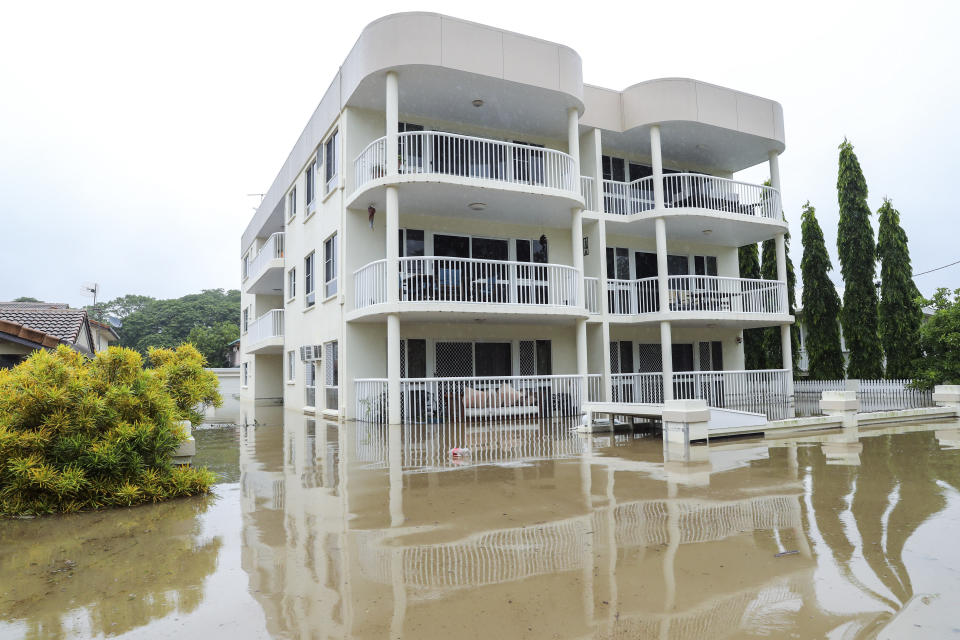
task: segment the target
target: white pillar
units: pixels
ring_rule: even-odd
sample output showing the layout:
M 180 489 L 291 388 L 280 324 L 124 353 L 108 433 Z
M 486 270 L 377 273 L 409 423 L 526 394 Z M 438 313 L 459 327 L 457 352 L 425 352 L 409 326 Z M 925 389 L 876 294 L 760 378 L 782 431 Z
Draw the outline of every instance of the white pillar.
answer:
M 602 381 L 603 387 L 603 400 L 607 402 L 612 401 L 611 377 L 610 338 L 608 315 L 608 306 L 606 249 L 607 243 L 606 238 L 605 221 L 601 217 L 598 222 L 599 255 L 600 269 L 600 294 L 602 337 L 603 343 L 602 347 L 603 375 Z
M 582 318 L 576 320 L 576 355 L 577 373 L 580 378 L 581 401 L 585 402 L 589 400 L 587 383 L 588 367 L 587 336 L 586 319 Z
M 386 267 L 387 301 L 393 304 L 397 303 L 399 299 L 399 207 L 397 187 L 390 185 L 385 188 L 386 218 Z
M 794 394 L 793 385 L 793 366 L 792 355 L 791 324 L 784 324 L 780 326 L 781 336 L 782 368 L 786 370 L 787 390 L 788 399 L 792 399 Z
M 571 211 L 571 233 L 572 265 L 576 271 L 576 292 L 577 304 L 582 308 L 586 306 L 584 291 L 583 229 L 582 226 L 582 209 L 574 207 Z
M 771 187 L 775 189 L 779 192 L 781 188 L 781 184 L 778 157 L 778 152 L 774 151 L 770 151 L 768 155 L 769 161 L 769 167 Z
M 659 125 L 652 125 L 650 131 L 652 173 L 654 192 L 655 210 L 659 212 L 664 208 L 664 198 L 662 160 L 660 130 Z
M 577 107 L 570 107 L 567 112 L 568 128 L 568 153 L 572 156 L 574 165 L 574 182 L 579 189 L 580 171 L 579 130 L 579 115 Z
M 788 278 L 787 273 L 785 239 L 785 234 L 782 233 L 775 236 L 776 261 L 777 273 L 777 280 L 782 283 L 780 304 L 785 313 L 789 312 L 789 298 L 787 288 L 787 282 Z
M 401 421 L 401 406 L 400 383 L 401 372 L 400 367 L 400 338 L 399 315 L 390 313 L 387 317 L 387 365 L 388 397 L 388 422 L 392 425 L 399 425 Z
M 666 239 L 665 219 L 659 217 L 655 219 L 655 235 L 656 245 L 657 267 L 658 299 L 660 312 L 669 312 L 668 266 L 668 253 Z
M 388 175 L 396 175 L 398 171 L 397 161 L 398 157 L 399 92 L 397 74 L 393 70 L 386 74 L 386 96 L 385 104 L 386 126 L 386 162 Z
M 670 322 L 664 321 L 660 323 L 661 343 L 663 382 L 663 397 L 664 403 L 673 399 L 673 395 L 672 376 L 673 372 L 672 361 L 672 332 Z

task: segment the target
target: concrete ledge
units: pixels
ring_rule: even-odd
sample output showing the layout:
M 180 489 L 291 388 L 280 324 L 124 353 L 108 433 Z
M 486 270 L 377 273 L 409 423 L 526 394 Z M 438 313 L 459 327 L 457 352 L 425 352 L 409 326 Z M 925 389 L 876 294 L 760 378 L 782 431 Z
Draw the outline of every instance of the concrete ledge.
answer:
M 705 400 L 669 400 L 664 405 L 662 412 L 662 420 L 665 422 L 683 422 L 687 423 L 698 422 L 707 422 L 710 418 L 710 413 Z
M 960 385 L 936 385 L 932 397 L 935 402 L 953 406 L 960 407 Z
M 174 464 L 189 464 L 196 453 L 196 443 L 195 439 L 192 435 L 192 423 L 188 420 L 180 421 L 180 425 L 186 433 L 187 439 L 181 442 L 179 446 L 172 454 L 172 460 Z
M 838 412 L 857 411 L 860 407 L 860 403 L 856 396 L 856 391 L 844 390 L 846 391 L 823 391 L 820 402 L 820 408 L 826 412 Z

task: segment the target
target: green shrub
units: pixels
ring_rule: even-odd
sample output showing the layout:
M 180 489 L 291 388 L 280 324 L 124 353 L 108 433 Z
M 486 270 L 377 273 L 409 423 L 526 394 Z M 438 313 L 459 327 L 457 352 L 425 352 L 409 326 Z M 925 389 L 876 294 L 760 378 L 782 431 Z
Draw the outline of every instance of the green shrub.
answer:
M 170 458 L 186 436 L 178 421 L 198 419 L 197 404 L 220 404 L 216 376 L 203 369 L 203 357 L 187 344 L 174 350 L 151 351 L 152 369 L 144 369 L 141 355 L 129 349 L 113 347 L 90 360 L 62 345 L 54 352 L 39 350 L 13 369 L 0 370 L 0 514 L 5 516 L 67 512 L 156 501 L 208 491 L 214 477 L 206 468 L 174 467 Z

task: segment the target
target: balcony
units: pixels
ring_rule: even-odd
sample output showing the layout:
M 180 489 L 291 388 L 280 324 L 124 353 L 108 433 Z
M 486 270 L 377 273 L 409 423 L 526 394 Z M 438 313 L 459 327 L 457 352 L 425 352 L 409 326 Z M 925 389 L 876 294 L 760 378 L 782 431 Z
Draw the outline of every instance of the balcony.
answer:
M 787 302 L 785 283 L 779 281 L 711 276 L 694 276 L 685 275 L 667 277 L 669 313 L 671 321 L 728 320 L 737 324 L 766 323 L 774 320 L 782 321 L 789 312 Z M 617 316 L 639 316 L 660 314 L 659 285 L 656 276 L 635 280 L 608 280 L 608 313 Z M 656 315 L 655 320 L 664 319 L 662 315 Z
M 400 258 L 398 279 L 399 285 L 398 302 L 402 311 L 437 310 L 470 313 L 526 313 L 534 317 L 557 315 L 583 316 L 587 313 L 577 296 L 578 270 L 566 265 L 478 259 L 426 256 Z M 355 309 L 377 311 L 376 306 L 388 304 L 387 287 L 387 260 L 378 260 L 354 272 Z
M 739 246 L 768 239 L 777 233 L 786 232 L 787 226 L 783 219 L 779 192 L 771 187 L 746 183 L 724 178 L 690 173 L 676 173 L 663 175 L 664 207 L 663 212 L 654 212 L 654 185 L 652 177 L 644 177 L 629 183 L 610 180 L 603 180 L 602 202 L 595 203 L 606 213 L 613 214 L 613 232 L 654 235 L 653 219 L 660 216 L 669 217 L 669 238 L 704 242 L 704 234 L 710 237 L 709 242 L 728 246 Z
M 284 340 L 284 309 L 273 309 L 257 318 L 249 325 L 246 336 L 246 354 L 277 354 L 282 353 Z
M 387 184 L 396 184 L 401 190 L 404 203 L 420 211 L 448 215 L 453 211 L 478 203 L 483 204 L 482 217 L 516 221 L 517 214 L 534 220 L 540 214 L 566 211 L 582 202 L 580 176 L 576 175 L 574 158 L 569 154 L 549 148 L 435 131 L 398 133 L 397 176 L 389 176 L 385 137 L 373 141 L 354 160 L 355 187 L 347 206 L 366 208 L 367 201 L 378 202 L 377 190 Z M 429 195 L 421 191 L 427 183 L 432 185 Z
M 284 232 L 278 232 L 271 235 L 263 245 L 257 255 L 248 262 L 247 269 L 247 277 L 244 283 L 246 293 L 256 294 L 281 295 L 283 291 L 284 245 Z

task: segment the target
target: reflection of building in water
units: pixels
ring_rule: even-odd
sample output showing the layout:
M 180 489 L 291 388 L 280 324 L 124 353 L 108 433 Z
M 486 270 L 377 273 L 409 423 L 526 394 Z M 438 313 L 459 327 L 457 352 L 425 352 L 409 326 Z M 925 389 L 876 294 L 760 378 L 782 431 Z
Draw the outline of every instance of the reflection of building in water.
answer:
M 927 475 L 886 457 L 893 470 L 886 481 L 868 454 L 862 467 L 832 466 L 819 442 L 729 443 L 700 448 L 691 459 L 665 458 L 660 443 L 577 436 L 556 425 L 453 433 L 430 427 L 400 429 L 325 426 L 291 414 L 284 429 L 248 428 L 244 431 L 244 567 L 277 635 L 335 637 L 418 635 L 448 619 L 493 636 L 516 634 L 518 621 L 503 612 L 508 600 L 539 626 L 536 635 L 688 638 L 737 637 L 745 628 L 782 632 L 801 622 L 817 638 L 837 629 L 867 630 L 887 620 L 914 594 L 901 557 L 903 544 L 918 523 L 943 506 L 934 499 L 913 504 L 903 499 Z M 834 612 L 818 591 L 813 569 L 827 559 L 834 559 L 849 587 L 869 603 L 855 614 Z M 476 449 L 466 468 L 453 473 L 448 449 L 466 445 Z M 865 455 L 885 443 L 883 437 L 864 440 Z M 534 614 L 543 597 L 550 601 L 550 614 Z M 824 484 L 809 496 L 811 483 Z

